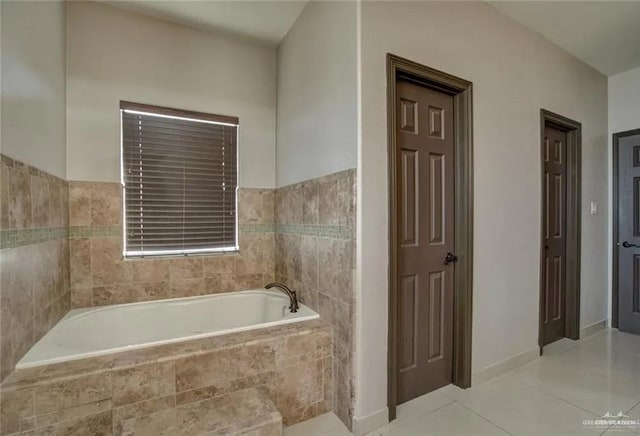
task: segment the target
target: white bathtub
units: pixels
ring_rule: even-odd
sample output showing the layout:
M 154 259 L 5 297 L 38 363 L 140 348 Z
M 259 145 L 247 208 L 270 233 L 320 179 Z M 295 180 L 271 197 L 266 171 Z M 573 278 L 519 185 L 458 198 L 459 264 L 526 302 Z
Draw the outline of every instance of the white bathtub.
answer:
M 71 310 L 38 342 L 26 354 L 16 365 L 16 369 L 21 369 L 91 357 L 152 346 L 297 322 L 318 318 L 320 316 L 302 303 L 297 313 L 289 313 L 289 298 L 283 293 L 260 289 L 247 291 L 192 297 Z

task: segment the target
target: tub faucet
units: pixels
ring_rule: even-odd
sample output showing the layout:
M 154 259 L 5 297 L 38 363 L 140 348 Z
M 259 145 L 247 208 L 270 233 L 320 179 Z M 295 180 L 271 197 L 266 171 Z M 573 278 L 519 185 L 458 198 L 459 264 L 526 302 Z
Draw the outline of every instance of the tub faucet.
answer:
M 275 282 L 275 283 L 266 284 L 265 289 L 268 289 L 276 287 L 288 295 L 290 302 L 289 309 L 291 313 L 296 313 L 299 308 L 298 300 L 297 299 L 297 295 L 295 291 L 290 289 L 284 284 Z

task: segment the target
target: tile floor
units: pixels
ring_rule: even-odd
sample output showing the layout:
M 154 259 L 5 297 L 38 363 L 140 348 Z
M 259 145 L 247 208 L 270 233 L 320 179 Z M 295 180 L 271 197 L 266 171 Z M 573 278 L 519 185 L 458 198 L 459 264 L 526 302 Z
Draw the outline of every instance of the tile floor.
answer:
M 374 432 L 369 436 L 462 435 L 608 435 L 640 435 L 640 428 L 594 428 L 583 425 L 584 420 L 601 418 L 607 411 L 614 415 L 620 412 L 640 421 L 640 337 L 607 329 L 579 341 L 562 340 L 545 348 L 545 355 L 535 361 L 467 390 L 448 386 L 399 406 L 397 420 Z M 327 414 L 285 429 L 285 436 L 346 436 L 350 434 L 334 414 Z

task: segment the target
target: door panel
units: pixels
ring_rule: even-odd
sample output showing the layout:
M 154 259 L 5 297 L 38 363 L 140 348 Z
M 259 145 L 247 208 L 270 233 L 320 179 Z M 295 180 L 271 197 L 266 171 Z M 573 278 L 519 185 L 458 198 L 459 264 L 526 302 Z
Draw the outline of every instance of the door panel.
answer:
M 618 229 L 619 233 L 618 258 L 618 299 L 618 327 L 622 331 L 640 334 L 640 248 L 635 246 L 640 244 L 640 135 L 619 137 L 618 148 Z
M 397 138 L 398 148 L 397 165 L 398 181 L 397 185 L 399 235 L 398 239 L 398 314 L 400 330 L 398 336 L 398 403 L 404 402 L 450 383 L 453 375 L 453 264 L 445 265 L 444 260 L 448 252 L 452 252 L 454 247 L 453 220 L 454 149 L 453 98 L 448 95 L 404 81 L 397 81 L 397 107 L 398 113 Z
M 543 240 L 544 248 L 542 266 L 542 332 L 541 345 L 547 345 L 565 336 L 566 264 L 566 213 L 567 209 L 566 190 L 567 169 L 566 158 L 566 132 L 562 131 L 551 126 L 546 126 L 543 141 L 543 224 Z

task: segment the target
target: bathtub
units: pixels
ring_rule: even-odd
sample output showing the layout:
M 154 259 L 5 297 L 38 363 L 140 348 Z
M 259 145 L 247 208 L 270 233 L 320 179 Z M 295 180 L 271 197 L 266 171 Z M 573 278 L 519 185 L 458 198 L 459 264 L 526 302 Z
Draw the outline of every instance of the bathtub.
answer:
M 71 310 L 39 341 L 32 347 L 16 365 L 17 370 L 109 354 L 153 346 L 298 322 L 319 318 L 318 314 L 301 303 L 298 312 L 292 313 L 288 310 L 289 300 L 284 293 L 259 289 L 219 294 Z

